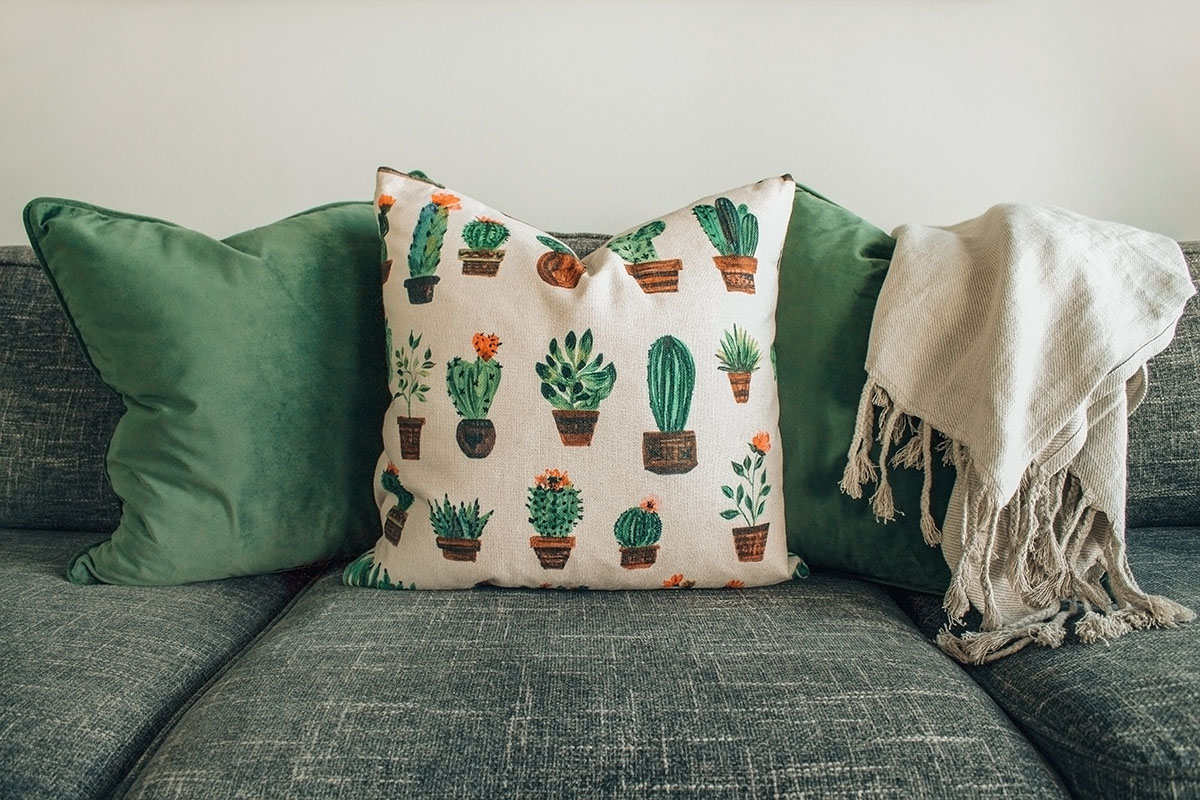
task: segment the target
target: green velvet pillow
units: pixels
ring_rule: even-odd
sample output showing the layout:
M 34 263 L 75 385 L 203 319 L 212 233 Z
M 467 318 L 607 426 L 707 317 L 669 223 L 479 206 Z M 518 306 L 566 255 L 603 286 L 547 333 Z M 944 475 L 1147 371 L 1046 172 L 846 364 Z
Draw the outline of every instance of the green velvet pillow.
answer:
M 950 574 L 940 549 L 926 546 L 919 528 L 919 501 L 922 477 L 917 470 L 898 469 L 890 473 L 898 509 L 904 514 L 885 526 L 874 518 L 870 504 L 844 495 L 838 490 L 855 426 L 857 407 L 866 378 L 865 357 L 875 303 L 893 252 L 894 240 L 882 231 L 807 188 L 798 185 L 782 257 L 776 339 L 780 408 L 780 429 L 784 452 L 784 481 L 789 547 L 812 567 L 844 571 L 892 585 L 941 594 L 948 586 Z M 938 463 L 935 468 L 932 512 L 942 520 L 954 478 L 953 470 Z
M 327 205 L 220 241 L 169 223 L 58 199 L 35 199 L 24 209 L 28 236 L 90 361 L 102 380 L 122 397 L 126 407 L 106 454 L 109 478 L 123 505 L 121 522 L 110 538 L 79 553 L 67 567 L 70 581 L 149 585 L 173 584 L 277 571 L 362 551 L 377 536 L 378 524 L 371 489 L 373 461 L 382 447 L 379 421 L 387 404 L 377 226 L 371 203 Z

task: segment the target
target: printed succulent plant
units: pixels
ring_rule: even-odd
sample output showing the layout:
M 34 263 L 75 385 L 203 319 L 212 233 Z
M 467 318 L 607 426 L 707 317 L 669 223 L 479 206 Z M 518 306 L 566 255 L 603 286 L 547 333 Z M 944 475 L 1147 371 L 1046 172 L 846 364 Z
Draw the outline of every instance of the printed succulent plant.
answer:
M 403 486 L 399 478 L 399 471 L 395 464 L 389 463 L 380 476 L 380 484 L 383 489 L 394 495 L 397 499 L 399 507 L 405 510 L 411 507 L 415 496 Z
M 473 336 L 472 343 L 477 355 L 476 361 L 470 362 L 456 356 L 448 363 L 446 378 L 448 392 L 459 415 L 465 419 L 485 419 L 500 383 L 502 365 L 494 358 L 501 343 L 497 336 L 477 333 Z
M 693 208 L 693 213 L 713 245 L 722 256 L 753 256 L 757 248 L 759 237 L 759 227 L 757 218 L 750 212 L 744 203 L 735 207 L 729 198 L 721 197 L 716 199 L 712 205 L 701 204 Z
M 434 275 L 440 262 L 440 253 L 448 225 L 449 211 L 461 209 L 460 200 L 457 196 L 447 193 L 433 193 L 430 202 L 423 207 L 419 213 L 408 255 L 409 272 L 412 277 L 426 277 Z
M 496 250 L 510 237 L 510 230 L 500 221 L 484 217 L 479 217 L 465 224 L 462 233 L 465 244 L 473 250 Z
M 740 328 L 735 324 L 732 330 L 724 331 L 724 336 L 720 344 L 720 349 L 716 354 L 719 364 L 718 369 L 725 372 L 738 372 L 745 373 L 757 371 L 762 356 L 758 344 L 747 332 L 744 328 Z
M 624 260 L 628 264 L 635 265 L 658 260 L 659 257 L 652 240 L 665 231 L 665 223 L 659 219 L 643 226 L 635 231 L 630 232 L 614 238 L 608 242 L 606 246 Z
M 666 334 L 654 342 L 649 351 L 647 368 L 650 407 L 659 430 L 663 432 L 682 432 L 687 424 L 695 383 L 695 363 L 688 348 L 679 339 Z
M 430 503 L 430 521 L 436 535 L 448 539 L 479 539 L 493 511 L 481 514 L 479 500 L 475 499 L 472 505 L 468 506 L 465 502 L 455 507 L 446 495 L 441 504 Z
M 551 340 L 545 361 L 535 365 L 535 370 L 541 381 L 541 394 L 555 409 L 568 410 L 597 410 L 601 402 L 608 397 L 614 387 L 617 374 L 615 367 L 612 363 L 605 364 L 602 352 L 592 359 L 593 337 L 590 327 L 578 338 L 573 330 L 565 336 L 561 348 L 556 338 Z
M 656 498 L 648 497 L 637 506 L 628 509 L 619 516 L 614 526 L 614 534 L 620 546 L 626 548 L 651 546 L 658 542 L 662 533 L 662 523 L 658 512 L 659 506 Z

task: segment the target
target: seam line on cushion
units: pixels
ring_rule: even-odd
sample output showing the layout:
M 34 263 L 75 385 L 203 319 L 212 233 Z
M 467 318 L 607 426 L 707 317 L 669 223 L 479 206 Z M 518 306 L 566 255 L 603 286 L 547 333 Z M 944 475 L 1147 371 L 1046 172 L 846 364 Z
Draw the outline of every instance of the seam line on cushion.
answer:
M 109 794 L 110 800 L 120 800 L 126 796 L 148 762 L 157 754 L 162 744 L 186 713 L 231 669 L 242 660 L 243 656 L 276 626 L 291 610 L 300 599 L 307 594 L 318 580 L 328 574 L 328 570 L 318 570 L 305 584 L 277 613 L 263 628 L 225 662 L 183 703 L 176 710 L 160 729 Z

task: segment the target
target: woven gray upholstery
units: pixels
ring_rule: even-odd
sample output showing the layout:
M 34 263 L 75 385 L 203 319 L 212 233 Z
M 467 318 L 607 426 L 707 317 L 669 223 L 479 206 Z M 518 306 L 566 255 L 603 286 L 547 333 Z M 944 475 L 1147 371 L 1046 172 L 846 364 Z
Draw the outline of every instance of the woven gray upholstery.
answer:
M 1076 795 L 1091 798 L 1200 798 L 1200 622 L 1174 629 L 1131 633 L 1106 645 L 1081 646 L 1070 636 L 1062 649 L 1055 651 L 1033 646 L 993 664 L 969 669 L 970 674 L 992 695 L 1050 760 Z M 1144 590 L 1165 594 L 1195 609 L 1200 609 L 1200 531 L 1164 528 L 1130 530 L 1131 564 Z M 926 634 L 933 637 L 944 620 L 939 598 L 898 592 L 896 596 Z
M 108 443 L 123 408 L 120 398 L 103 385 L 87 362 L 46 279 L 29 248 L 0 248 L 0 383 L 0 513 L 0 527 L 110 532 L 116 527 L 121 507 L 108 482 L 104 464 Z
M 201 686 L 273 619 L 302 585 L 306 576 L 296 573 L 163 588 L 71 585 L 61 574 L 71 554 L 96 540 L 97 534 L 34 535 L 27 531 L 0 530 L 0 593 L 5 607 L 0 615 L 0 799 L 55 800 L 107 797 L 156 733 Z
M 1142 406 L 1130 417 L 1130 440 L 1128 456 L 1128 518 L 1130 527 L 1171 525 L 1200 526 L 1200 299 L 1193 297 L 1178 326 L 1173 343 L 1150 363 L 1150 391 Z M 1183 244 L 1184 253 L 1188 257 L 1194 281 L 1200 281 L 1200 241 Z
M 143 767 L 127 797 L 231 799 L 252 783 L 254 798 L 445 797 L 465 798 L 918 797 L 1063 797 L 1058 779 L 1000 710 L 960 669 L 928 644 L 881 589 L 858 581 L 824 578 L 747 591 L 578 592 L 483 589 L 460 592 L 393 592 L 345 588 L 334 574 L 319 580 L 188 712 Z

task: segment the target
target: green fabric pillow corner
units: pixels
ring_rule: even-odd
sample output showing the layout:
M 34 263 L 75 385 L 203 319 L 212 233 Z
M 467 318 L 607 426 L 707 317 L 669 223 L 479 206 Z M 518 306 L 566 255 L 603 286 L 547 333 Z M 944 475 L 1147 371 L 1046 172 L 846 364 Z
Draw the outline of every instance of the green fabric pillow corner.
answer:
M 887 526 L 875 519 L 869 503 L 852 499 L 838 490 L 855 427 L 857 407 L 866 378 L 865 358 L 875 304 L 896 243 L 888 234 L 806 187 L 798 185 L 780 264 L 780 294 L 777 309 L 776 352 L 779 376 L 780 430 L 784 453 L 784 483 L 789 549 L 799 554 L 811 567 L 837 570 L 908 589 L 943 594 L 951 576 L 940 549 L 926 546 L 919 528 L 919 504 L 922 476 L 918 470 L 897 469 L 889 474 L 901 516 Z M 935 519 L 943 519 L 954 477 L 953 468 L 934 463 L 932 509 Z
M 381 447 L 380 419 L 387 403 L 379 264 L 379 234 L 372 204 L 365 201 L 326 205 L 220 241 L 170 223 L 62 199 L 38 198 L 23 211 L 29 239 L 88 358 L 102 381 L 121 396 L 127 409 L 115 429 L 107 455 L 107 472 L 122 505 L 122 519 L 111 537 L 74 556 L 66 573 L 72 582 L 165 585 L 279 571 L 360 552 L 378 536 L 378 520 L 370 487 L 374 459 Z

